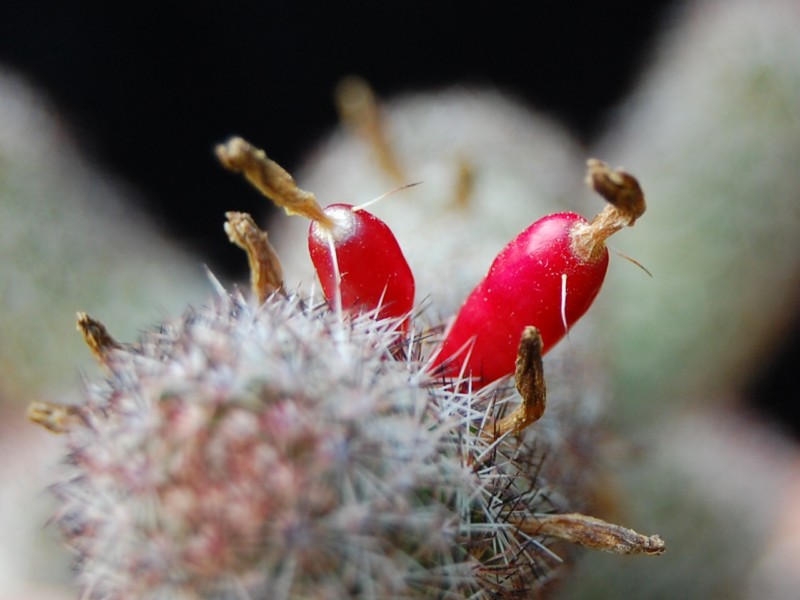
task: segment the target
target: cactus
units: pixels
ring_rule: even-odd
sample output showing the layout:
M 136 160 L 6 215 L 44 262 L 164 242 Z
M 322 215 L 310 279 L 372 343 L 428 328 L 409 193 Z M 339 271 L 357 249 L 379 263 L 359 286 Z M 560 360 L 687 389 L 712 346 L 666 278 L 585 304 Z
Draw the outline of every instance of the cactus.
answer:
M 307 296 L 285 291 L 271 246 L 249 217 L 229 212 L 226 231 L 248 254 L 253 272 L 253 299 L 215 283 L 219 297 L 207 306 L 189 310 L 179 319 L 165 322 L 133 344 L 118 343 L 99 322 L 81 313 L 77 325 L 108 377 L 86 384 L 86 402 L 80 405 L 32 404 L 31 418 L 53 430 L 69 432 L 69 453 L 60 480 L 52 487 L 61 504 L 55 518 L 78 557 L 78 581 L 86 598 L 526 598 L 547 592 L 563 570 L 573 544 L 618 553 L 661 554 L 664 542 L 582 513 L 592 507 L 596 429 L 591 396 L 555 378 L 547 413 L 541 419 L 545 403 L 541 338 L 534 327 L 526 329 L 520 341 L 513 387 L 506 378 L 474 392 L 469 380 L 429 375 L 432 338 L 425 314 L 380 319 L 376 310 L 363 313 L 343 312 Z

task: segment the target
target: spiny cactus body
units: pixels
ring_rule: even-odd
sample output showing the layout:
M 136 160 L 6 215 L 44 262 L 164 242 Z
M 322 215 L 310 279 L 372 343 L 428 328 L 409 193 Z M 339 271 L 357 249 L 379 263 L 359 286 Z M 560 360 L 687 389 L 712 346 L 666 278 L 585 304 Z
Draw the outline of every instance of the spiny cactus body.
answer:
M 213 307 L 197 309 L 145 336 L 139 344 L 111 348 L 103 359 L 111 377 L 88 387 L 89 397 L 71 431 L 70 473 L 54 488 L 63 503 L 57 519 L 81 559 L 81 582 L 90 598 L 270 597 L 274 598 L 525 597 L 548 582 L 560 560 L 525 524 L 539 514 L 583 508 L 563 497 L 549 479 L 568 466 L 575 452 L 533 432 L 521 440 L 508 436 L 496 441 L 486 431 L 492 415 L 502 413 L 516 394 L 506 386 L 492 386 L 477 394 L 457 392 L 458 386 L 438 386 L 424 374 L 420 345 L 403 343 L 396 330 L 397 322 L 365 315 L 342 321 L 322 307 L 310 308 L 298 299 L 275 295 L 259 308 L 235 294 L 222 296 Z

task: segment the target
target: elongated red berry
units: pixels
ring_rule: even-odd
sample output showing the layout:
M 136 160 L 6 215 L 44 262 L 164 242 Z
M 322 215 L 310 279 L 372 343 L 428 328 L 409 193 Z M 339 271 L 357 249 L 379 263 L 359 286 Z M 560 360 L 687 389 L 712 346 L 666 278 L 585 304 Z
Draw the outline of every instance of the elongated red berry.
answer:
M 216 147 L 216 154 L 225 167 L 235 172 L 241 172 L 260 191 L 288 213 L 308 217 L 312 222 L 309 232 L 308 243 L 311 258 L 319 277 L 326 300 L 333 305 L 348 310 L 378 310 L 378 317 L 406 317 L 412 308 L 415 290 L 414 278 L 394 235 L 385 223 L 364 209 L 345 204 L 333 204 L 322 210 L 313 194 L 299 188 L 290 174 L 260 150 L 241 138 L 235 137 Z
M 511 241 L 494 260 L 487 275 L 465 301 L 440 348 L 434 367 L 450 361 L 445 372 L 455 375 L 466 361 L 466 373 L 471 374 L 479 384 L 485 384 L 513 372 L 520 336 L 526 326 L 533 325 L 539 329 L 543 342 L 543 353 L 551 348 L 587 310 L 600 290 L 608 265 L 608 252 L 604 249 L 596 259 L 586 260 L 575 254 L 570 233 L 575 224 L 587 224 L 586 220 L 574 213 L 557 213 L 538 220 Z
M 482 386 L 513 372 L 520 338 L 525 327 L 531 325 L 539 329 L 543 343 L 543 353 L 553 347 L 588 309 L 599 292 L 608 266 L 608 253 L 604 240 L 621 228 L 632 224 L 645 211 L 644 197 L 636 180 L 623 171 L 612 171 L 603 162 L 589 161 L 588 183 L 611 203 L 590 223 L 577 214 L 568 212 L 549 215 L 533 223 L 506 246 L 494 260 L 486 276 L 467 298 L 447 332 L 432 361 L 432 373 L 455 377 L 462 371 L 473 378 L 474 385 Z
M 381 220 L 365 210 L 346 204 L 334 204 L 327 207 L 323 211 L 333 224 L 330 228 L 315 220 L 310 226 L 308 240 L 309 252 L 321 284 L 324 295 L 329 302 L 336 303 L 340 294 L 342 309 L 369 310 L 380 308 L 378 317 L 401 317 L 407 315 L 413 307 L 415 288 L 413 275 L 396 239 L 388 226 Z

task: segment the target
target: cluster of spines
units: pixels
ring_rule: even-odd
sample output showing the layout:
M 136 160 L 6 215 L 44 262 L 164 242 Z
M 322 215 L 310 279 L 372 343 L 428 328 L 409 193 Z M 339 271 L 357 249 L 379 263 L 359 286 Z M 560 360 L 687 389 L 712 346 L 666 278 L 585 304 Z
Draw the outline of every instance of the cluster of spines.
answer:
M 235 295 L 222 297 L 215 307 L 196 310 L 129 346 L 115 344 L 103 356 L 110 379 L 93 386 L 72 430 L 71 474 L 55 488 L 63 503 L 58 520 L 83 559 L 82 580 L 91 597 L 157 597 L 195 593 L 217 597 L 221 583 L 255 592 L 284 590 L 284 597 L 460 597 L 464 595 L 521 597 L 548 577 L 558 560 L 541 539 L 519 527 L 528 516 L 557 509 L 538 475 L 543 456 L 533 438 L 487 437 L 487 412 L 500 414 L 513 397 L 513 390 L 499 385 L 475 395 L 432 384 L 419 361 L 397 361 L 398 320 L 375 320 L 371 314 L 340 320 L 323 307 L 309 308 L 295 297 L 274 296 L 258 308 Z

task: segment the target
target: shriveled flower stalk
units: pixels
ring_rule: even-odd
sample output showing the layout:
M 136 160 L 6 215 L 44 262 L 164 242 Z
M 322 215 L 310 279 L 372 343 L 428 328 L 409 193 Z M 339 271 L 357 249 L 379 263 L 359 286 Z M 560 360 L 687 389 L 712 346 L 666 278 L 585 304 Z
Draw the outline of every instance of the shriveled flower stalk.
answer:
M 218 297 L 208 306 L 188 310 L 182 318 L 162 324 L 134 344 L 118 343 L 97 320 L 79 314 L 79 329 L 108 376 L 87 385 L 85 405 L 64 407 L 38 403 L 29 409 L 33 420 L 55 431 L 68 431 L 69 455 L 54 491 L 62 503 L 55 518 L 78 557 L 78 581 L 86 598 L 539 598 L 559 575 L 570 543 L 616 553 L 660 554 L 665 549 L 662 541 L 578 512 L 589 504 L 581 494 L 582 447 L 591 437 L 580 425 L 546 417 L 541 337 L 535 327 L 526 328 L 520 341 L 513 387 L 506 378 L 474 391 L 468 379 L 431 376 L 428 368 L 433 342 L 421 316 L 378 319 L 378 312 L 332 311 L 323 301 L 283 290 L 280 265 L 265 235 L 246 214 L 229 213 L 226 229 L 233 242 L 246 249 L 252 271 L 252 298 L 215 284 Z

